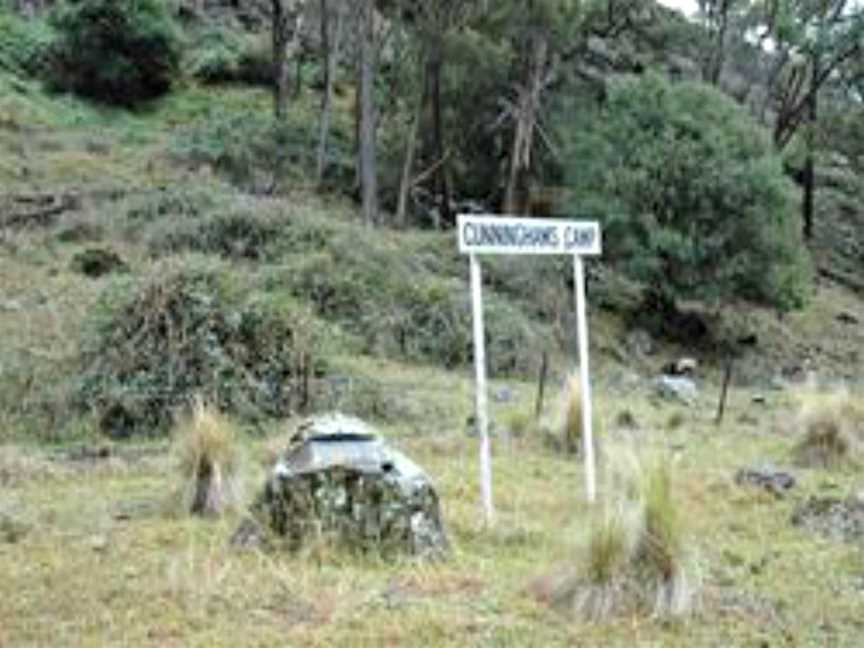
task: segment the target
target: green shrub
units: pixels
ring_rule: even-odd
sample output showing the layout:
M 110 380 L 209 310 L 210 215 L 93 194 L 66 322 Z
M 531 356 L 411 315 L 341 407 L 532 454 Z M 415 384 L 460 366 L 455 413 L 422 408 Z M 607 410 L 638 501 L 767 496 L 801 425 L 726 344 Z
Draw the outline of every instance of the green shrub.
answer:
M 314 159 L 314 136 L 309 129 L 308 122 L 299 119 L 278 123 L 268 116 L 256 113 L 241 115 L 224 116 L 220 115 L 201 121 L 179 133 L 173 144 L 173 151 L 176 156 L 196 164 L 208 164 L 232 183 L 244 189 L 256 191 L 272 191 L 293 170 L 298 173 L 304 173 L 304 166 Z
M 170 189 L 133 196 L 126 205 L 125 214 L 128 220 L 148 223 L 166 217 L 196 217 L 209 212 L 217 205 L 218 197 L 212 191 L 197 189 L 181 189 Z
M 162 266 L 148 280 L 116 282 L 107 289 L 88 326 L 82 352 L 82 370 L 75 401 L 83 410 L 94 411 L 104 432 L 116 436 L 164 430 L 172 421 L 175 411 L 187 405 L 192 397 L 202 393 L 215 407 L 249 421 L 288 416 L 304 404 L 304 377 L 321 365 L 322 326 L 298 304 L 256 292 L 236 271 L 218 264 L 193 259 L 178 267 Z
M 44 73 L 47 69 L 50 58 L 49 53 L 54 34 L 49 25 L 43 20 L 25 20 L 5 9 L 0 8 L 0 69 L 22 76 L 38 76 Z
M 144 237 L 152 255 L 160 256 L 190 251 L 221 256 L 222 258 L 262 260 L 276 262 L 288 255 L 315 253 L 325 248 L 335 229 L 327 221 L 301 211 L 225 198 L 228 205 L 208 213 L 194 209 L 174 211 L 171 218 L 163 218 L 146 226 Z
M 810 293 L 811 265 L 803 242 L 794 187 L 784 174 L 781 161 L 774 151 L 769 135 L 739 106 L 715 88 L 697 83 L 672 83 L 650 73 L 638 78 L 620 78 L 610 84 L 607 100 L 601 108 L 583 106 L 566 116 L 567 170 L 575 212 L 597 216 L 604 227 L 604 256 L 630 276 L 643 282 L 659 304 L 672 304 L 679 298 L 716 300 L 739 297 L 763 302 L 784 310 L 800 307 Z
M 188 62 L 186 68 L 192 76 L 207 83 L 240 82 L 256 85 L 270 86 L 273 82 L 272 57 L 269 46 L 262 46 L 260 37 L 246 33 L 238 25 L 210 24 L 199 32 L 187 56 Z
M 425 270 L 421 260 L 414 255 L 389 249 L 362 238 L 362 233 L 346 233 L 330 241 L 326 250 L 303 257 L 279 280 L 279 284 L 287 286 L 297 298 L 309 301 L 321 317 L 337 323 L 362 342 L 362 351 L 371 354 L 437 363 L 449 367 L 470 363 L 473 356 L 470 298 L 463 280 L 455 278 L 443 278 Z M 507 373 L 533 371 L 537 352 L 541 343 L 540 326 L 529 320 L 517 307 L 491 293 L 485 300 L 486 338 L 490 372 Z
M 128 106 L 163 95 L 169 90 L 179 64 L 180 38 L 167 5 L 163 0 L 69 0 L 59 5 L 50 18 L 59 35 L 52 46 L 52 81 L 58 87 L 105 103 Z
M 241 212 L 220 213 L 198 219 L 175 222 L 166 222 L 148 235 L 148 246 L 152 254 L 157 255 L 169 254 L 187 250 L 218 255 L 224 258 L 259 260 L 263 258 L 270 243 L 278 236 L 280 224 L 276 219 L 255 218 Z

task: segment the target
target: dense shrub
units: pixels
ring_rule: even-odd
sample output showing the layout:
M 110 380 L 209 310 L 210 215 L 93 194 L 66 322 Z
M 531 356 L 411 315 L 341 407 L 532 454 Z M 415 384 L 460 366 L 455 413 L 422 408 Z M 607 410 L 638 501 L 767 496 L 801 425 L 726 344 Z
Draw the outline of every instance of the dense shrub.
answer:
M 162 95 L 169 90 L 179 63 L 180 49 L 179 35 L 164 0 L 70 0 L 57 6 L 51 20 L 59 35 L 53 46 L 52 79 L 58 88 L 71 91 L 96 100 L 116 105 L 130 105 Z
M 278 236 L 280 223 L 273 218 L 255 218 L 243 211 L 227 213 L 219 213 L 198 219 L 175 222 L 166 222 L 148 236 L 148 246 L 152 255 L 161 255 L 184 251 L 193 251 L 218 255 L 225 258 L 261 260 L 264 256 L 270 245 Z
M 178 268 L 164 267 L 147 281 L 134 282 L 128 279 L 114 284 L 106 291 L 90 323 L 82 353 L 82 372 L 76 400 L 80 408 L 95 411 L 104 432 L 117 436 L 163 430 L 172 422 L 173 415 L 196 395 L 203 395 L 221 410 L 249 421 L 289 415 L 304 402 L 303 381 L 319 358 L 320 328 L 307 311 L 291 302 L 255 292 L 225 266 L 193 260 Z
M 146 226 L 145 240 L 152 256 L 176 254 L 190 251 L 217 255 L 223 258 L 278 261 L 286 255 L 311 253 L 324 249 L 335 228 L 326 221 L 301 210 L 286 209 L 277 205 L 263 205 L 255 201 L 225 197 L 218 210 L 213 207 L 210 212 L 193 209 L 171 212 L 170 218 L 159 218 Z
M 232 183 L 246 190 L 254 192 L 271 192 L 292 170 L 301 174 L 314 158 L 314 136 L 309 130 L 309 122 L 290 118 L 285 123 L 277 123 L 267 116 L 257 112 L 243 115 L 223 116 L 217 115 L 202 121 L 179 133 L 173 145 L 173 151 L 176 156 L 196 164 L 208 164 Z
M 51 43 L 53 38 L 53 33 L 50 27 L 42 20 L 25 20 L 5 9 L 0 6 L 0 69 L 19 75 L 37 76 L 43 73 L 47 68 Z
M 302 258 L 278 279 L 278 285 L 289 286 L 296 298 L 309 300 L 321 317 L 336 322 L 359 339 L 366 353 L 431 362 L 450 367 L 471 363 L 473 357 L 470 298 L 463 278 L 446 278 L 428 271 L 414 255 L 361 244 L 357 235 L 331 241 L 326 250 Z M 522 372 L 533 369 L 541 342 L 541 327 L 509 302 L 491 293 L 485 300 L 486 338 L 490 368 L 493 372 Z
M 235 82 L 269 86 L 273 83 L 272 58 L 269 44 L 263 45 L 260 37 L 245 32 L 237 25 L 209 24 L 199 32 L 187 56 L 188 63 L 185 67 L 193 77 L 208 83 Z
M 738 105 L 714 88 L 698 83 L 672 83 L 651 74 L 636 78 L 622 78 L 612 82 L 603 107 L 583 106 L 569 113 L 566 137 L 569 181 L 574 190 L 573 212 L 598 216 L 604 226 L 604 256 L 634 278 L 645 283 L 658 304 L 672 304 L 676 298 L 718 299 L 741 297 L 767 303 L 784 310 L 801 306 L 809 294 L 811 267 L 802 240 L 794 190 L 770 141 L 770 136 Z
M 195 217 L 207 213 L 215 207 L 219 198 L 211 191 L 200 189 L 191 188 L 189 189 L 169 189 L 156 192 L 150 192 L 133 196 L 125 206 L 125 216 L 131 221 L 137 221 L 147 223 L 167 217 Z

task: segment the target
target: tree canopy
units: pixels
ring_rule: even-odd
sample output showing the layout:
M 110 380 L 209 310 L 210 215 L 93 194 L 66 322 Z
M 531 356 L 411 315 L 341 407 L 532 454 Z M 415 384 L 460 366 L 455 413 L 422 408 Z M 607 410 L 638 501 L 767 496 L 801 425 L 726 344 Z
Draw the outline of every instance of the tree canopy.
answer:
M 606 100 L 599 106 L 574 109 L 566 130 L 566 175 L 574 193 L 571 213 L 596 215 L 604 223 L 605 256 L 635 278 L 645 282 L 650 294 L 669 305 L 677 298 L 702 298 L 712 300 L 739 297 L 765 302 L 783 310 L 802 306 L 808 293 L 810 266 L 799 230 L 793 186 L 785 176 L 768 134 L 740 107 L 715 88 L 696 82 L 671 83 L 655 74 L 622 78 L 611 82 Z

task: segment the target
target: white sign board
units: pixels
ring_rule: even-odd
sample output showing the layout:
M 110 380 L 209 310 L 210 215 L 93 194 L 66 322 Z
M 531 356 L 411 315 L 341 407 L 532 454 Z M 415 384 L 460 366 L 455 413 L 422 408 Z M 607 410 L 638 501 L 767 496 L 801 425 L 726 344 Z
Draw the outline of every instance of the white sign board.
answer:
M 523 218 L 482 215 L 458 215 L 457 220 L 460 253 L 473 254 L 559 255 L 564 254 L 598 255 L 601 249 L 600 230 L 598 222 L 569 221 L 553 219 Z
M 574 260 L 574 287 L 577 316 L 580 380 L 582 403 L 582 421 L 587 500 L 592 503 L 596 496 L 596 476 L 592 423 L 585 288 L 582 256 L 601 254 L 600 228 L 598 222 L 590 222 L 488 215 L 462 215 L 457 216 L 459 251 L 470 255 L 470 270 L 473 316 L 474 349 L 476 380 L 476 420 L 480 441 L 480 463 L 481 497 L 486 523 L 490 524 L 493 520 L 491 455 L 488 425 L 485 347 L 482 302 L 482 275 L 478 255 L 490 254 L 552 255 L 571 254 Z

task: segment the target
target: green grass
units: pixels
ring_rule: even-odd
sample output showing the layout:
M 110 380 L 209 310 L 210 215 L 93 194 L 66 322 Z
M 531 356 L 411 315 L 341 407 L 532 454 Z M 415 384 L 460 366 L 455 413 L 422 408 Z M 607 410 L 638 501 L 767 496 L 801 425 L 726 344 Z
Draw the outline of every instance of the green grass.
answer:
M 159 206 L 145 193 L 115 200 L 87 198 L 80 212 L 61 219 L 56 228 L 3 232 L 0 263 L 0 646 L 181 646 L 260 645 L 365 646 L 663 646 L 860 645 L 860 586 L 864 565 L 860 547 L 831 542 L 789 524 L 794 506 L 814 494 L 846 494 L 860 488 L 860 475 L 848 465 L 833 471 L 795 469 L 799 484 L 786 499 L 733 484 L 736 469 L 771 462 L 787 466 L 795 459 L 794 393 L 771 388 L 773 376 L 810 355 L 825 376 L 861 379 L 853 354 L 864 348 L 864 331 L 837 320 L 837 312 L 861 313 L 861 299 L 830 283 L 821 287 L 810 310 L 779 319 L 769 311 L 733 303 L 722 316 L 732 334 L 757 331 L 759 347 L 738 361 L 723 425 L 713 425 L 723 357 L 704 357 L 699 404 L 688 411 L 653 398 L 649 381 L 661 363 L 691 350 L 660 344 L 656 356 L 633 356 L 625 346 L 628 294 L 599 285 L 599 296 L 615 308 L 590 307 L 595 419 L 610 449 L 599 454 L 601 486 L 621 478 L 627 459 L 611 450 L 619 441 L 672 458 L 675 480 L 658 486 L 657 507 L 674 496 L 677 519 L 660 510 L 659 520 L 686 522 L 687 555 L 700 582 L 694 614 L 672 624 L 641 613 L 590 623 L 553 607 L 534 584 L 574 572 L 598 579 L 615 567 L 620 538 L 614 524 L 596 536 L 595 563 L 579 567 L 597 511 L 586 505 L 582 461 L 550 451 L 539 434 L 546 421 L 561 421 L 560 394 L 572 361 L 561 349 L 569 349 L 567 268 L 531 261 L 489 263 L 489 295 L 542 322 L 539 348 L 554 349 L 544 411 L 535 425 L 532 353 L 522 355 L 527 371 L 519 376 L 493 371 L 493 388 L 507 386 L 514 400 L 492 404 L 492 419 L 503 424 L 493 440 L 496 526 L 484 529 L 480 512 L 477 440 L 466 433 L 466 419 L 474 412 L 470 366 L 446 370 L 418 354 L 406 362 L 350 310 L 339 314 L 359 327 L 334 342 L 329 371 L 345 383 L 321 382 L 317 405 L 375 418 L 383 431 L 429 472 L 438 488 L 454 554 L 443 564 L 390 563 L 332 552 L 291 555 L 232 550 L 227 544 L 241 514 L 201 520 L 167 514 L 163 503 L 176 491 L 176 467 L 165 443 L 112 444 L 108 458 L 88 461 L 67 458 L 81 444 L 102 446 L 89 419 L 69 414 L 67 378 L 76 376 L 81 330 L 111 278 L 88 280 L 70 270 L 70 262 L 89 242 L 59 240 L 63 228 L 89 223 L 139 276 L 151 270 L 164 232 L 157 229 Z M 352 276 L 339 276 L 349 255 L 366 263 L 366 295 L 389 298 L 361 313 L 399 315 L 405 296 L 434 296 L 442 284 L 461 292 L 468 274 L 450 233 L 364 232 L 350 203 L 296 189 L 277 199 L 252 200 L 170 154 L 176 133 L 210 116 L 269 110 L 270 94 L 259 90 L 187 86 L 136 113 L 96 108 L 71 97 L 49 97 L 36 84 L 0 75 L 0 151 L 0 185 L 9 192 L 190 187 L 209 195 L 220 209 L 266 217 L 294 215 L 300 228 L 281 228 L 265 260 L 228 259 L 232 270 L 274 291 L 285 290 L 303 269 L 314 279 L 307 232 L 318 229 L 340 241 L 328 253 L 332 271 L 317 285 L 350 289 Z M 242 453 L 256 459 L 239 469 L 247 483 L 262 485 L 267 466 L 291 433 L 291 422 L 271 422 L 239 440 Z M 164 228 L 197 218 L 173 212 L 163 216 Z M 392 277 L 403 280 L 402 293 L 376 290 Z M 336 118 L 350 131 L 348 103 Z M 296 109 L 310 112 L 311 92 Z
M 238 518 L 195 520 L 165 516 L 158 505 L 172 488 L 171 463 L 165 454 L 84 466 L 60 461 L 56 471 L 24 471 L 4 491 L 27 515 L 29 531 L 14 544 L 0 543 L 0 612 L 3 642 L 13 645 L 49 644 L 62 627 L 66 645 L 252 645 L 279 642 L 318 645 L 569 645 L 576 640 L 588 645 L 745 645 L 781 642 L 790 635 L 803 645 L 856 645 L 859 606 L 851 590 L 863 567 L 856 547 L 831 543 L 790 526 L 788 517 L 795 500 L 775 500 L 732 485 L 730 476 L 739 463 L 788 452 L 788 440 L 732 433 L 716 434 L 708 421 L 677 433 L 650 433 L 646 444 L 659 450 L 689 439 L 691 448 L 681 455 L 673 487 L 689 525 L 704 584 L 697 614 L 672 626 L 644 616 L 612 618 L 597 624 L 573 620 L 531 595 L 529 583 L 562 564 L 572 566 L 590 513 L 584 499 L 579 463 L 550 454 L 531 439 L 495 444 L 494 471 L 498 523 L 490 530 L 480 524 L 476 444 L 451 420 L 427 436 L 402 426 L 388 427 L 388 433 L 432 474 L 441 494 L 444 516 L 455 548 L 451 559 L 441 564 L 387 563 L 335 553 L 305 556 L 236 551 L 226 545 Z M 471 402 L 470 380 L 443 373 L 436 378 L 452 387 L 448 398 Z M 803 473 L 800 497 L 820 488 L 821 474 Z M 635 403 L 641 419 L 662 423 L 647 403 Z M 23 449 L 16 460 L 46 461 L 44 451 Z M 845 489 L 855 478 L 840 476 L 837 484 Z M 250 446 L 253 455 L 263 455 L 262 441 Z M 248 470 L 260 483 L 263 465 Z M 402 378 L 422 378 L 403 369 Z

